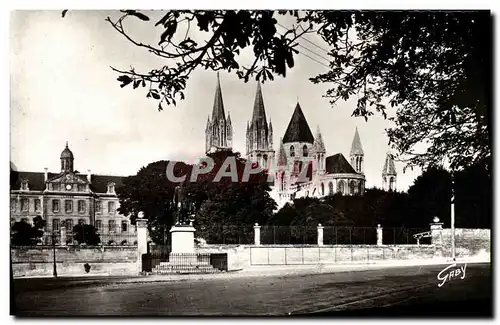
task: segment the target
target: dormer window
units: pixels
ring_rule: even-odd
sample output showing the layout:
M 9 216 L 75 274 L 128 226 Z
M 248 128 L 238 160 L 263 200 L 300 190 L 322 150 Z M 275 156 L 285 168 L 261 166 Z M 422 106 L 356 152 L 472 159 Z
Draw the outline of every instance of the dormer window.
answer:
M 29 191 L 28 181 L 25 178 L 23 181 L 22 179 L 21 186 L 21 190 L 25 191 Z
M 115 194 L 115 183 L 109 183 L 107 186 L 107 193 L 110 194 Z
M 294 157 L 295 155 L 295 149 L 293 145 L 291 146 L 290 147 L 290 157 Z
M 306 145 L 304 145 L 303 148 L 303 156 L 306 157 L 308 156 L 308 150 Z

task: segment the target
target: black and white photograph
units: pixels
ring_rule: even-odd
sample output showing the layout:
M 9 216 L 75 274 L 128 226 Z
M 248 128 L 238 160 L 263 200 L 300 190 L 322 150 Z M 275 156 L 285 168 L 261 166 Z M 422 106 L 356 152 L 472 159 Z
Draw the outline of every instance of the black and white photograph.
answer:
M 205 10 L 201 4 L 198 9 L 11 9 L 8 15 L 8 115 L 4 132 L 9 134 L 9 257 L 10 317 L 16 320 L 65 317 L 278 316 L 282 318 L 449 318 L 492 319 L 494 314 L 494 286 L 492 264 L 493 194 L 494 14 L 489 8 L 473 9 L 233 9 L 229 7 Z

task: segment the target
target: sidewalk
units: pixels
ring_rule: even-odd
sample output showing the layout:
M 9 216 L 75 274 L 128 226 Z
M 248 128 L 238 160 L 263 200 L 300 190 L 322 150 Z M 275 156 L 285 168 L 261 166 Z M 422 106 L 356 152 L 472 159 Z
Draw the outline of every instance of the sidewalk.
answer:
M 34 290 L 53 289 L 62 287 L 86 286 L 99 284 L 106 285 L 140 283 L 191 281 L 224 279 L 228 280 L 233 279 L 253 277 L 262 277 L 325 274 L 329 273 L 348 272 L 358 272 L 368 270 L 414 266 L 437 265 L 446 265 L 453 264 L 452 260 L 442 259 L 437 260 L 415 260 L 395 261 L 373 264 L 362 263 L 356 264 L 332 264 L 298 265 L 275 265 L 251 266 L 240 271 L 211 274 L 146 275 L 126 277 L 114 276 L 70 277 L 34 277 L 30 278 L 26 277 L 15 279 L 15 285 L 20 287 Z M 457 259 L 456 263 L 490 263 L 487 260 L 469 259 Z

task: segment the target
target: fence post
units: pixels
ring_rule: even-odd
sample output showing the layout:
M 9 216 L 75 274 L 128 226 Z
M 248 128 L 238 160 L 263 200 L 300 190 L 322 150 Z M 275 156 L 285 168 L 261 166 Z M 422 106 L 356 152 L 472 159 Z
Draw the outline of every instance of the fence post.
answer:
M 383 229 L 379 223 L 377 226 L 377 246 L 382 246 L 383 244 Z
M 66 230 L 65 226 L 61 226 L 60 231 L 60 240 L 61 246 L 66 246 Z
M 323 227 L 320 222 L 317 227 L 317 242 L 318 246 L 323 246 Z
M 260 241 L 260 229 L 261 227 L 257 224 L 259 223 L 255 223 L 254 228 L 254 245 L 259 246 L 261 244 Z
M 147 219 L 144 218 L 144 214 L 141 210 L 141 212 L 139 212 L 138 219 L 136 220 L 137 224 L 137 239 L 138 261 L 138 272 L 140 273 L 142 270 L 142 255 L 147 253 Z

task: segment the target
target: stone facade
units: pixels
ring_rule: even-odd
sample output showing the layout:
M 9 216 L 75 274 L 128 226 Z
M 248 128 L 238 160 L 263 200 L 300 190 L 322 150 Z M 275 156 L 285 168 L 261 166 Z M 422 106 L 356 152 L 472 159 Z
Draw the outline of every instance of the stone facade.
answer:
M 86 175 L 74 170 L 74 156 L 67 144 L 61 155 L 61 171 L 57 173 L 50 173 L 46 168 L 44 173 L 32 172 L 23 172 L 11 169 L 10 189 L 11 209 L 11 223 L 23 220 L 31 224 L 37 215 L 46 221 L 46 230 L 59 232 L 62 227 L 66 227 L 69 243 L 72 236 L 71 231 L 74 225 L 81 223 L 94 225 L 98 229 L 101 236 L 101 242 L 107 244 L 112 238 L 123 237 L 130 237 L 132 240 L 135 235 L 135 227 L 130 225 L 129 217 L 118 214 L 119 202 L 115 189 L 122 184 L 122 176 L 99 175 L 91 174 L 89 169 Z M 45 244 L 50 244 L 50 237 L 44 237 Z M 134 243 L 127 240 L 127 244 Z

